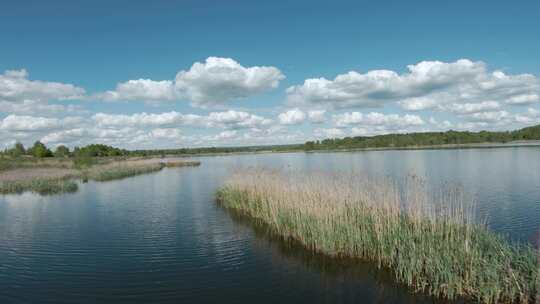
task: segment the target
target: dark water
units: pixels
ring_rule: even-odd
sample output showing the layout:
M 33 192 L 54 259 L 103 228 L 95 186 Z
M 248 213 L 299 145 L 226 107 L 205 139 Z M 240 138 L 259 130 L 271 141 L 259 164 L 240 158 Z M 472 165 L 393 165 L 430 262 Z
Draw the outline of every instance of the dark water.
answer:
M 161 172 L 111 182 L 82 184 L 78 193 L 44 197 L 31 194 L 0 196 L 0 303 L 305 303 L 432 303 L 433 299 L 411 294 L 408 290 L 393 283 L 388 274 L 366 263 L 343 264 L 310 254 L 291 244 L 286 244 L 269 236 L 246 220 L 233 215 L 215 205 L 214 192 L 233 168 L 240 166 L 262 166 L 321 171 L 350 171 L 376 175 L 391 175 L 398 179 L 410 174 L 417 174 L 432 183 L 459 183 L 476 198 L 480 215 L 487 216 L 491 228 L 514 240 L 532 239 L 540 224 L 540 147 L 493 149 L 362 152 L 355 153 L 285 154 L 245 155 L 201 158 L 201 168 L 165 169 Z

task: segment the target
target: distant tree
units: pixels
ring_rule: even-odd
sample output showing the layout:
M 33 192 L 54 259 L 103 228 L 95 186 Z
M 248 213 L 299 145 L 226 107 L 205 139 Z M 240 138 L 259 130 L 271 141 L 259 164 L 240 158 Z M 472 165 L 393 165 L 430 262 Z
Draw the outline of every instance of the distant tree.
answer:
M 18 142 L 16 142 L 13 148 L 7 150 L 6 153 L 7 154 L 13 157 L 18 157 L 23 155 L 27 152 L 26 151 L 22 143 Z
M 389 134 L 373 136 L 355 137 L 348 137 L 340 139 L 336 138 L 313 142 L 308 140 L 303 146 L 303 150 L 330 149 L 341 148 L 404 147 L 433 145 L 456 144 L 484 143 L 489 142 L 500 143 L 504 143 L 516 140 L 540 140 L 540 125 L 513 131 L 497 132 L 484 131 L 476 132 L 451 130 L 444 132 L 407 133 L 401 134 Z
M 42 143 L 40 141 L 36 141 L 33 146 L 30 150 L 31 151 L 30 153 L 35 157 L 41 158 L 46 157 L 50 157 L 53 155 L 51 151 Z
M 57 157 L 65 157 L 69 156 L 70 150 L 69 152 L 69 148 L 64 145 L 61 145 L 57 147 L 54 153 L 54 156 Z

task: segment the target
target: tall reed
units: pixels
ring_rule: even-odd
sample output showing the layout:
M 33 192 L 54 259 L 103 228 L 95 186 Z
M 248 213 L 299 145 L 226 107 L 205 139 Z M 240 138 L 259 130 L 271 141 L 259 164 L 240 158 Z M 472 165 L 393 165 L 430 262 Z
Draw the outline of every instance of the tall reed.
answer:
M 352 175 L 304 174 L 262 169 L 250 169 L 236 172 L 217 194 L 218 200 L 224 207 L 233 209 L 267 224 L 285 238 L 294 238 L 309 249 L 334 256 L 356 257 L 373 261 L 380 266 L 390 268 L 398 281 L 411 287 L 416 291 L 449 299 L 468 297 L 483 303 L 513 302 L 522 303 L 533 303 L 537 292 L 538 264 L 535 250 L 525 245 L 510 245 L 501 237 L 488 230 L 484 225 L 475 222 L 472 205 L 458 188 L 449 188 L 431 194 L 420 179 L 411 177 L 401 186 L 388 179 L 378 179 L 372 180 Z
M 164 166 L 164 164 L 156 162 L 148 163 L 130 162 L 126 161 L 126 162 L 113 163 L 109 165 L 96 166 L 86 171 L 83 175 L 83 179 L 91 179 L 97 181 L 107 181 L 129 177 L 153 172 L 161 170 Z
M 78 184 L 71 180 L 61 179 L 55 178 L 51 179 L 45 178 L 35 178 L 37 179 L 24 180 L 0 181 L 0 194 L 21 193 L 28 191 L 38 193 L 44 195 L 49 194 L 53 194 L 70 192 L 74 192 L 78 190 Z

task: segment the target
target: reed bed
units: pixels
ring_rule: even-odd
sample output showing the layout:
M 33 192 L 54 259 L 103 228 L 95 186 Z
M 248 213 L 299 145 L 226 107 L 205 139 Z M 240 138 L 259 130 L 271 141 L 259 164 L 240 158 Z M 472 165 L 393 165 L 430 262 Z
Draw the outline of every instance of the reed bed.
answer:
M 397 281 L 406 285 L 417 291 L 448 299 L 469 298 L 481 303 L 533 303 L 537 300 L 539 273 L 538 253 L 531 247 L 525 244 L 510 245 L 504 238 L 488 230 L 485 225 L 474 220 L 474 207 L 460 189 L 455 187 L 432 192 L 419 178 L 409 177 L 405 183 L 400 185 L 389 179 L 368 179 L 352 175 L 304 174 L 262 169 L 249 169 L 236 172 L 217 194 L 218 202 L 224 206 L 246 215 L 268 225 L 279 235 L 299 241 L 308 249 L 336 257 L 350 257 L 370 260 L 393 271 Z
M 168 161 L 164 161 L 163 163 L 165 167 L 173 168 L 174 167 L 179 167 L 196 166 L 200 166 L 201 162 L 199 161 L 186 161 L 184 160 L 180 161 L 176 161 L 170 160 Z
M 0 182 L 0 194 L 21 193 L 28 191 L 38 193 L 43 195 L 50 194 L 65 193 L 70 192 L 74 192 L 78 190 L 78 184 L 71 180 L 60 179 L 56 179 L 36 178 L 37 179 L 25 180 L 16 180 L 4 181 Z
M 113 164 L 92 167 L 91 169 L 86 171 L 83 175 L 83 179 L 91 179 L 97 181 L 107 181 L 129 177 L 153 172 L 160 171 L 165 166 L 162 163 L 156 162 L 124 161 L 126 162 L 111 163 Z

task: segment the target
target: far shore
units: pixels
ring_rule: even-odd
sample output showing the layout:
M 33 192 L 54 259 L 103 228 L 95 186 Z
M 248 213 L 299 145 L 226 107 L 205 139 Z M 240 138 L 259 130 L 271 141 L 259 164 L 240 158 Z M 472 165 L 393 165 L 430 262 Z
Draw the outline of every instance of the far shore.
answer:
M 292 149 L 274 150 L 270 149 L 266 150 L 248 151 L 221 152 L 211 153 L 174 154 L 166 154 L 164 158 L 181 158 L 204 157 L 218 156 L 237 155 L 267 154 L 274 153 L 320 153 L 343 152 L 376 151 L 385 151 L 420 150 L 473 149 L 506 148 L 529 146 L 532 147 L 540 146 L 540 140 L 527 140 L 525 141 L 516 141 L 504 143 L 495 143 L 491 142 L 479 143 L 457 144 L 431 145 L 410 146 L 398 147 L 383 147 L 361 148 L 349 148 L 327 149 L 316 149 L 312 150 L 300 149 Z M 153 159 L 155 156 L 151 156 Z

